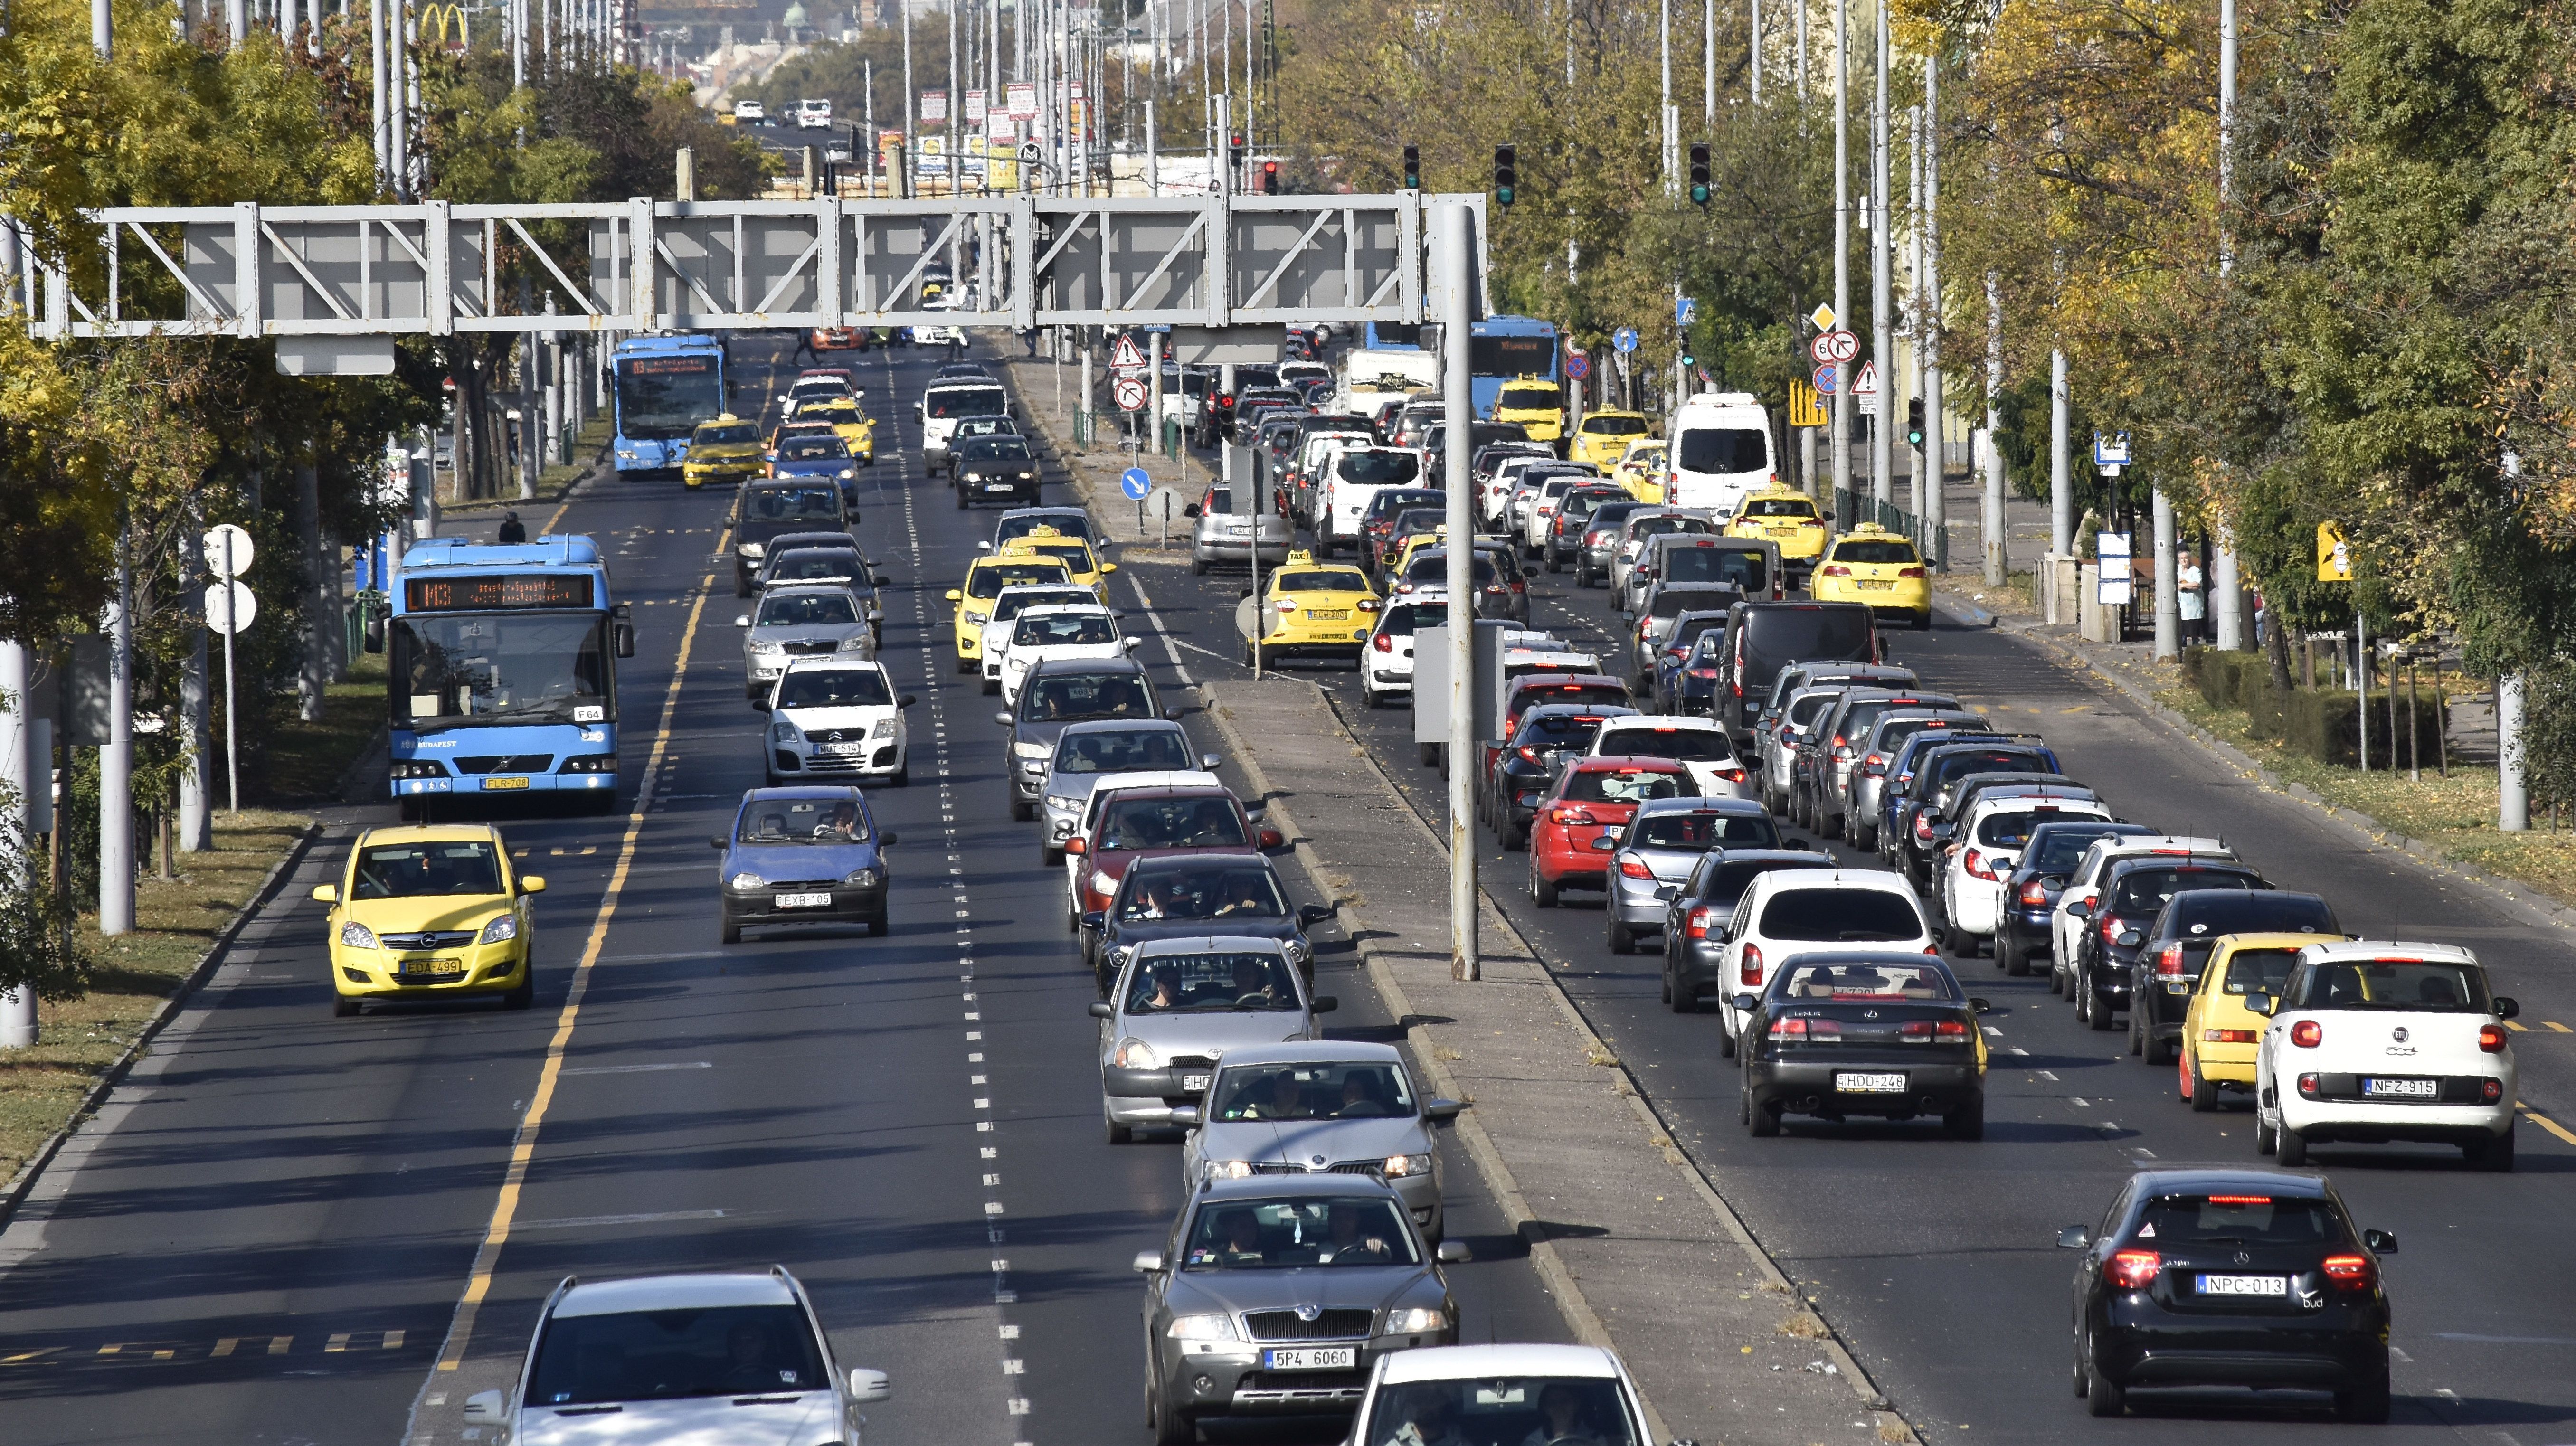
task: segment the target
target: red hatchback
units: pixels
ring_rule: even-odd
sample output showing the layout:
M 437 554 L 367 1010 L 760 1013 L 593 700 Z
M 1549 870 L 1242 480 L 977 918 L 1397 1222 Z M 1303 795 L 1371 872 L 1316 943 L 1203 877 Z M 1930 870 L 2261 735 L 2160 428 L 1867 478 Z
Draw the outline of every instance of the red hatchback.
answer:
M 1073 857 L 1075 882 L 1069 915 L 1079 930 L 1081 915 L 1106 911 L 1127 869 L 1140 859 L 1180 854 L 1253 854 L 1284 846 L 1284 836 L 1274 827 L 1257 822 L 1230 790 L 1202 785 L 1117 790 L 1087 833 L 1066 840 L 1065 853 Z
M 1529 897 L 1540 907 L 1555 907 L 1562 889 L 1604 889 L 1611 847 L 1643 801 L 1694 795 L 1698 790 L 1685 766 L 1672 760 L 1640 757 L 1585 758 L 1569 766 L 1537 808 L 1528 839 Z

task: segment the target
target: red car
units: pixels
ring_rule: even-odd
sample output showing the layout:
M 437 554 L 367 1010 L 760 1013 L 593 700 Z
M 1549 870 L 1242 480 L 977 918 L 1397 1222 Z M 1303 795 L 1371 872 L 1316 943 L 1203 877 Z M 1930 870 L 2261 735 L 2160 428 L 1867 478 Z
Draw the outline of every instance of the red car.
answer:
M 1255 854 L 1285 846 L 1284 836 L 1277 828 L 1258 823 L 1231 790 L 1206 785 L 1118 789 L 1083 834 L 1067 839 L 1063 849 L 1074 877 L 1069 910 L 1078 929 L 1081 915 L 1106 912 L 1128 868 L 1140 859 L 1187 854 Z
M 1624 681 L 1604 675 L 1576 674 L 1548 674 L 1517 679 L 1508 683 L 1503 701 L 1502 740 L 1514 736 L 1523 717 L 1532 708 L 1547 704 L 1563 704 L 1625 708 L 1632 701 Z M 1490 789 L 1504 745 L 1499 741 L 1484 745 L 1477 774 L 1480 788 Z M 1425 745 L 1425 764 L 1436 761 L 1430 750 L 1437 745 Z
M 1561 889 L 1604 889 L 1610 850 L 1596 846 L 1596 839 L 1615 839 L 1632 818 L 1639 803 L 1652 799 L 1693 796 L 1698 790 L 1687 769 L 1673 760 L 1626 757 L 1585 758 L 1569 766 L 1537 808 L 1528 839 L 1528 887 L 1531 900 L 1541 907 L 1556 907 Z
M 868 331 L 852 327 L 820 327 L 811 329 L 810 348 L 817 353 L 834 350 L 859 350 L 865 348 Z

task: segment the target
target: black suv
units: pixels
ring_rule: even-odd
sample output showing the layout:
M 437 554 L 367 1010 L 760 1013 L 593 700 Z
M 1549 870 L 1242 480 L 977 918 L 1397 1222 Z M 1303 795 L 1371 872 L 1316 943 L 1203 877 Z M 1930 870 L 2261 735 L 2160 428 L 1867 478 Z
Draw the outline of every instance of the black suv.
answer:
M 2255 891 L 2226 887 L 2175 893 L 2156 916 L 2134 956 L 2131 981 L 2130 1050 L 2151 1065 L 2173 1065 L 2179 1049 L 2185 1012 L 2218 937 L 2245 933 L 2295 933 L 2319 935 L 2320 942 L 2343 935 L 2332 907 L 2321 896 L 2266 888 Z
M 2246 891 L 2272 888 L 2257 871 L 2230 856 L 2155 853 L 2114 860 L 2099 881 L 2097 904 L 2074 903 L 2068 910 L 2086 924 L 2078 935 L 2077 958 L 2065 962 L 2077 1018 L 2099 1032 L 2116 1028 L 2115 1016 L 2131 1009 L 2132 964 L 2147 941 L 2147 927 L 2173 897 L 2188 891 L 2224 889 Z

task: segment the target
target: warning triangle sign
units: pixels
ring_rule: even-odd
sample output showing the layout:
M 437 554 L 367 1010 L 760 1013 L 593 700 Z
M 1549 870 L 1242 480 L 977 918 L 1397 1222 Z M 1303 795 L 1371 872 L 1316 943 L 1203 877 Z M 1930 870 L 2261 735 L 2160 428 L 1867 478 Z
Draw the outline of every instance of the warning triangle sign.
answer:
M 1118 337 L 1112 351 L 1109 365 L 1114 369 L 1144 368 L 1147 364 L 1143 355 L 1131 335 L 1122 333 Z
M 1858 397 L 1876 396 L 1880 390 L 1880 376 L 1874 360 L 1863 363 L 1853 384 L 1852 394 Z

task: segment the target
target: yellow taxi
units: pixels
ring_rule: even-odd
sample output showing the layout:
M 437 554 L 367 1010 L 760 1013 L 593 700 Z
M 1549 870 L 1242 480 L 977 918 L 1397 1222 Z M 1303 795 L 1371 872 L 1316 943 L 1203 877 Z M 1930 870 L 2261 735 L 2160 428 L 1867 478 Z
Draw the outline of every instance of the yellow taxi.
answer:
M 1640 502 L 1650 505 L 1661 505 L 1665 500 L 1667 446 L 1662 439 L 1646 438 L 1629 442 L 1613 471 L 1612 480 Z
M 1381 600 L 1366 576 L 1356 565 L 1318 561 L 1309 550 L 1292 551 L 1278 570 L 1270 574 L 1262 598 L 1246 599 L 1248 614 L 1238 625 L 1245 634 L 1245 661 L 1252 661 L 1251 621 L 1260 620 L 1260 662 L 1264 665 L 1283 655 L 1358 658 L 1374 627 Z
M 961 587 L 946 591 L 945 599 L 958 607 L 952 620 L 958 672 L 971 674 L 979 668 L 983 628 L 990 619 L 993 603 L 1004 587 L 1019 584 L 1066 584 L 1074 581 L 1065 562 L 1054 557 L 1023 554 L 976 558 L 970 565 Z
M 1105 576 L 1118 570 L 1116 565 L 1101 561 L 1087 539 L 1049 527 L 1041 527 L 1019 535 L 1004 543 L 999 557 L 1055 559 L 1064 565 L 1075 584 L 1091 588 L 1103 605 L 1107 604 Z
M 545 891 L 544 878 L 518 873 L 501 833 L 490 825 L 381 827 L 362 832 L 350 852 L 340 883 L 315 887 L 311 897 L 330 906 L 326 928 L 336 1016 L 355 1016 L 366 1001 L 499 996 L 506 1008 L 524 1009 L 533 1001 L 531 896 Z
M 1530 441 L 1553 443 L 1563 438 L 1565 432 L 1564 391 L 1555 381 L 1534 376 L 1525 376 L 1503 383 L 1490 416 L 1494 422 L 1520 424 Z
M 865 465 L 873 465 L 873 420 L 864 413 L 853 397 L 836 397 L 800 404 L 796 412 L 797 422 L 821 421 L 830 424 L 847 446 L 852 456 Z
M 1930 592 L 1927 570 L 1911 539 L 1867 523 L 1831 542 L 1828 552 L 1809 578 L 1808 593 L 1813 600 L 1866 603 L 1879 617 L 1904 616 L 1918 632 L 1931 627 Z
M 2312 944 L 2334 942 L 2346 936 L 2285 932 L 2226 935 L 2215 940 L 2193 996 L 2186 1005 L 2178 1067 L 2178 1093 L 2196 1112 L 2215 1109 L 2223 1085 L 2251 1092 L 2256 1078 L 2256 1058 L 2267 1020 L 2246 1007 L 2248 995 L 2265 992 L 2277 1000 L 2302 948 Z
M 1793 488 L 1780 487 L 1747 494 L 1723 530 L 1726 536 L 1775 542 L 1779 547 L 1784 567 L 1793 575 L 1806 573 L 1825 548 L 1830 531 L 1814 500 Z
M 682 467 L 684 487 L 697 488 L 711 481 L 736 482 L 759 474 L 765 469 L 766 459 L 757 424 L 727 413 L 694 428 Z
M 1577 427 L 1568 452 L 1568 460 L 1590 463 L 1608 472 L 1621 461 L 1631 444 L 1648 436 L 1648 423 L 1642 411 L 1605 410 L 1588 413 Z

